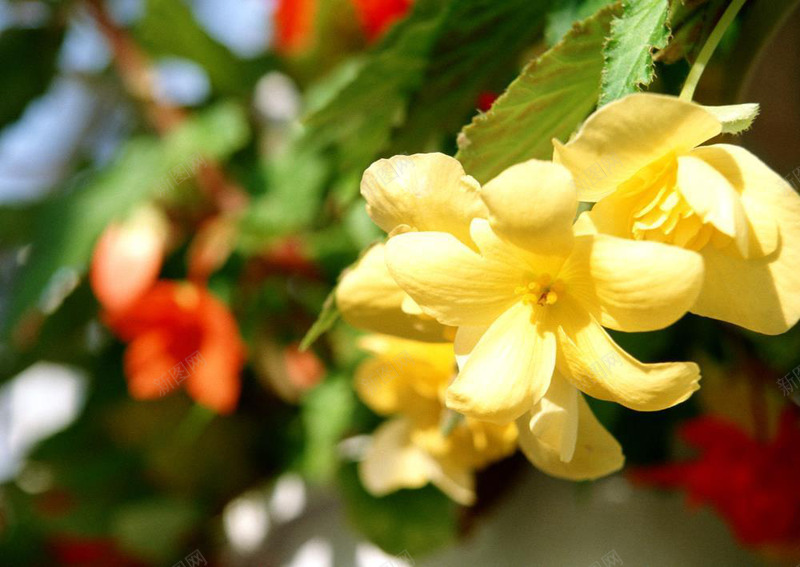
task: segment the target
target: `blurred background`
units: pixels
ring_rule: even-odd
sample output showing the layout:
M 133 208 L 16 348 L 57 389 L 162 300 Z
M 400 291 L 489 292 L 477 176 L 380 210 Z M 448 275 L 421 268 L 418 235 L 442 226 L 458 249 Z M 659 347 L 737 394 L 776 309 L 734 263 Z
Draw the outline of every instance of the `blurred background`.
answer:
M 152 566 L 185 565 L 321 567 L 602 565 L 693 566 L 796 565 L 800 560 L 800 447 L 795 400 L 776 384 L 800 366 L 800 330 L 770 338 L 690 315 L 663 332 L 614 336 L 641 361 L 695 360 L 703 367 L 703 389 L 689 401 L 668 411 L 645 415 L 593 400 L 594 412 L 622 443 L 628 462 L 623 472 L 593 483 L 571 483 L 546 477 L 517 454 L 492 465 L 478 476 L 478 504 L 461 508 L 432 486 L 375 498 L 359 482 L 356 464 L 366 438 L 382 420 L 355 396 L 352 374 L 365 357 L 356 344 L 359 334 L 326 309 L 312 349 L 298 348 L 343 270 L 383 234 L 370 222 L 358 193 L 360 174 L 374 159 L 399 153 L 456 152 L 460 128 L 487 111 L 528 62 L 555 47 L 575 23 L 614 3 L 592 0 L 486 2 L 481 0 L 0 0 L 0 384 L 0 566 Z M 752 129 L 736 139 L 798 188 L 800 180 L 800 15 L 795 1 L 748 2 L 713 58 L 694 99 L 705 104 L 761 103 L 761 113 Z M 670 17 L 674 40 L 655 56 L 657 75 L 649 90 L 677 94 L 698 49 L 728 3 L 722 0 L 673 0 Z M 161 363 L 160 353 L 134 340 L 153 321 L 181 333 L 180 346 L 229 378 L 224 389 L 188 385 L 166 396 L 144 390 L 137 371 Z M 195 321 L 170 319 L 174 307 L 150 293 L 148 301 L 117 309 L 131 290 L 154 278 L 200 297 Z M 197 349 L 193 332 L 227 345 L 225 357 Z M 714 498 L 704 498 L 699 487 L 722 487 Z M 702 452 L 716 443 L 735 449 Z

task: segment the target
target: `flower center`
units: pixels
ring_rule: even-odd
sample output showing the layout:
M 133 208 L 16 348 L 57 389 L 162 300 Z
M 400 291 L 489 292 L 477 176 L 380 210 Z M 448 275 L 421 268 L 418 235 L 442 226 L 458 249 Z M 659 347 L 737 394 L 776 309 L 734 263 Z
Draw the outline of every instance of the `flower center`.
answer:
M 711 241 L 716 245 L 725 245 L 721 234 L 716 234 L 714 227 L 701 219 L 677 189 L 677 159 L 674 154 L 670 154 L 639 171 L 634 177 L 623 185 L 622 189 L 634 198 L 632 212 L 629 220 L 631 233 L 635 239 L 661 242 L 678 246 L 688 249 L 699 250 L 704 247 Z
M 564 293 L 566 287 L 563 281 L 559 279 L 554 280 L 550 274 L 545 273 L 528 281 L 525 285 L 515 288 L 515 294 L 521 296 L 523 304 L 545 306 L 555 304 Z

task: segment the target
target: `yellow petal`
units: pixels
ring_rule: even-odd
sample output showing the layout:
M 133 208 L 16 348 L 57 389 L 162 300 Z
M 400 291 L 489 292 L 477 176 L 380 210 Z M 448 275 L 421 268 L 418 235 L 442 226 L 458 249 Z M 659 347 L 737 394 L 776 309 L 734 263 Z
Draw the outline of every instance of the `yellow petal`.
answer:
M 691 155 L 702 160 L 725 177 L 738 193 L 750 230 L 750 248 L 745 253 L 745 257 L 758 257 L 770 254 L 778 247 L 779 239 L 778 215 L 773 210 L 781 199 L 788 199 L 786 203 L 791 203 L 794 192 L 789 184 L 748 151 L 736 146 L 726 145 L 713 145 L 692 150 Z M 769 190 L 770 186 L 776 189 Z
M 416 230 L 449 232 L 464 242 L 469 243 L 469 225 L 472 218 L 486 216 L 485 208 L 479 196 L 479 184 L 471 177 L 466 175 L 459 161 L 440 153 L 407 155 L 400 155 L 374 162 L 365 172 L 361 184 L 361 192 L 367 202 L 367 209 L 374 222 L 389 234 L 400 225 L 407 225 Z
M 436 459 L 436 467 L 431 476 L 431 483 L 433 484 L 454 501 L 464 506 L 472 506 L 475 502 L 475 477 L 472 469 L 464 466 L 455 460 L 446 457 Z
M 584 308 L 598 317 L 604 326 L 629 332 L 654 330 L 666 327 L 681 317 L 692 307 L 701 289 L 703 278 L 703 264 L 701 256 L 695 252 L 655 242 L 628 240 L 602 234 L 585 234 L 576 238 L 574 249 L 558 276 L 566 283 L 567 293 L 578 301 Z
M 566 255 L 561 252 L 553 253 L 538 254 L 530 249 L 525 249 L 517 246 L 495 233 L 486 219 L 473 219 L 471 226 L 471 237 L 473 242 L 477 247 L 482 256 L 488 260 L 506 264 L 513 270 L 520 273 L 557 273 L 564 261 Z
M 530 432 L 537 440 L 539 444 L 545 445 L 551 450 L 557 452 L 561 461 L 568 462 L 573 458 L 578 432 L 578 404 L 579 394 L 577 389 L 556 372 L 545 395 L 531 410 L 528 426 Z
M 478 342 L 488 328 L 488 326 L 462 326 L 457 329 L 454 342 L 454 351 L 459 369 L 462 369 Z
M 578 189 L 578 199 L 582 201 L 596 201 L 613 192 L 617 187 L 641 169 L 672 152 L 680 155 L 720 133 L 721 125 L 718 119 L 699 105 L 670 96 L 645 93 L 636 93 L 608 104 L 588 118 L 573 140 L 564 145 L 555 140 L 554 161 L 567 167 L 575 179 Z
M 364 403 L 377 413 L 385 415 L 400 412 L 421 416 L 431 416 L 435 422 L 440 411 L 440 392 L 449 384 L 455 373 L 455 363 L 453 347 L 450 343 L 429 343 L 407 340 L 385 335 L 368 335 L 359 340 L 359 347 L 377 355 L 358 366 L 355 376 L 355 389 Z
M 387 243 L 386 252 L 387 264 L 394 279 L 420 306 L 427 313 L 446 325 L 488 325 L 510 306 L 515 300 L 514 290 L 520 283 L 522 275 L 505 264 L 485 259 L 450 234 L 439 232 L 411 232 L 392 237 Z
M 624 463 L 624 458 L 621 447 L 614 438 L 596 419 L 583 396 L 577 395 L 577 429 L 574 453 L 571 460 L 567 462 L 562 460 L 560 451 L 530 431 L 528 424 L 528 416 L 524 416 L 517 421 L 520 447 L 528 459 L 540 470 L 552 476 L 569 480 L 591 480 L 611 474 L 621 469 Z
M 445 342 L 445 327 L 429 316 L 409 315 L 401 309 L 407 295 L 397 284 L 388 271 L 384 258 L 384 244 L 378 244 L 369 249 L 356 265 L 344 274 L 336 289 L 336 304 L 345 321 L 357 328 L 416 340 L 440 342 Z
M 384 423 L 375 430 L 369 447 L 359 467 L 359 475 L 364 486 L 372 495 L 379 497 L 404 488 L 419 488 L 427 484 L 436 473 L 437 466 L 432 457 L 410 442 L 411 423 L 401 417 Z
M 678 157 L 677 189 L 702 221 L 712 224 L 716 229 L 733 239 L 737 246 L 745 255 L 748 251 L 749 231 L 747 220 L 738 193 L 724 175 L 698 156 L 690 154 Z
M 489 212 L 489 221 L 493 230 L 503 237 L 523 248 L 541 254 L 566 253 L 571 246 L 572 238 L 571 228 L 577 209 L 577 200 L 575 186 L 569 171 L 560 165 L 538 160 L 530 160 L 510 167 L 484 185 L 480 192 Z
M 616 402 L 638 411 L 654 411 L 669 408 L 685 400 L 699 388 L 698 382 L 700 378 L 699 367 L 691 362 L 644 364 L 635 359 L 617 345 L 594 318 L 573 308 L 572 316 L 565 318 L 558 332 L 559 342 L 559 369 L 569 381 L 585 393 L 595 398 Z
M 555 364 L 555 337 L 544 319 L 544 307 L 535 312 L 528 306 L 518 302 L 499 317 L 481 337 L 456 379 L 447 390 L 446 403 L 448 407 L 466 415 L 489 422 L 501 424 L 509 423 L 530 409 L 547 391 Z M 532 320 L 538 314 L 541 318 Z
M 800 197 L 784 179 L 745 149 L 729 145 L 716 145 L 693 152 L 723 174 L 739 192 L 755 238 L 750 242 L 760 250 L 771 250 L 766 257 L 757 252 L 746 259 L 734 253 L 708 246 L 702 250 L 706 266 L 705 282 L 699 298 L 692 310 L 698 314 L 730 322 L 761 333 L 779 334 L 791 328 L 800 318 L 800 211 Z M 773 242 L 771 223 L 777 226 L 777 242 Z
M 455 501 L 463 505 L 471 505 L 475 502 L 474 475 L 472 470 L 446 457 L 436 458 L 417 446 L 412 441 L 413 425 L 407 420 L 399 418 L 384 423 L 376 429 L 365 455 L 359 466 L 359 475 L 364 486 L 374 496 L 381 497 L 401 489 L 414 489 L 432 483 Z

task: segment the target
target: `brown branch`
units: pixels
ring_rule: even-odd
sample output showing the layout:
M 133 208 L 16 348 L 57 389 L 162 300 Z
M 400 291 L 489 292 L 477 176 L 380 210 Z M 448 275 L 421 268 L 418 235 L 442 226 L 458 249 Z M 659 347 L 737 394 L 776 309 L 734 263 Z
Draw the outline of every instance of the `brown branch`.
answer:
M 183 109 L 158 101 L 154 95 L 154 76 L 150 62 L 147 56 L 125 29 L 117 25 L 109 15 L 103 0 L 85 0 L 88 9 L 111 48 L 115 67 L 127 90 L 144 108 L 148 120 L 160 135 L 164 135 L 174 129 L 187 119 L 188 115 Z M 209 161 L 197 170 L 197 180 L 200 187 L 209 197 L 219 212 L 236 212 L 245 208 L 249 200 L 247 193 L 227 176 L 219 162 Z

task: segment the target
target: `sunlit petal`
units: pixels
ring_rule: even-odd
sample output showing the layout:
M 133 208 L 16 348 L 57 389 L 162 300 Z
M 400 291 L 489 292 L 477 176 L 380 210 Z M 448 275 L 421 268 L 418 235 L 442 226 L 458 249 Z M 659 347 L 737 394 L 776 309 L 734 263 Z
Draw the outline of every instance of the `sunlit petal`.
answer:
M 582 201 L 596 201 L 609 194 L 639 170 L 670 153 L 682 154 L 720 133 L 722 125 L 717 118 L 699 105 L 670 96 L 646 93 L 637 93 L 607 104 L 589 117 L 574 138 L 566 146 L 555 141 L 554 161 L 567 167 L 575 179 L 578 189 L 578 199 Z
M 497 319 L 481 337 L 455 381 L 448 389 L 446 401 L 448 407 L 464 414 L 487 421 L 502 424 L 512 421 L 529 409 L 543 396 L 549 386 L 555 363 L 555 336 L 547 326 L 544 313 L 532 311 L 530 307 L 519 302 Z

